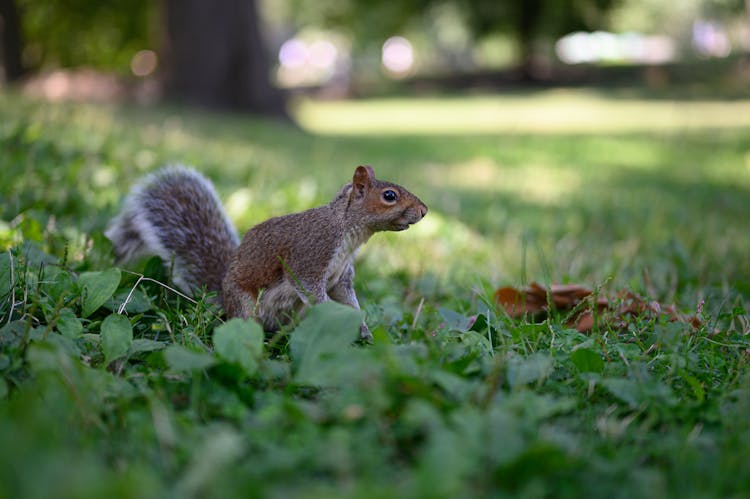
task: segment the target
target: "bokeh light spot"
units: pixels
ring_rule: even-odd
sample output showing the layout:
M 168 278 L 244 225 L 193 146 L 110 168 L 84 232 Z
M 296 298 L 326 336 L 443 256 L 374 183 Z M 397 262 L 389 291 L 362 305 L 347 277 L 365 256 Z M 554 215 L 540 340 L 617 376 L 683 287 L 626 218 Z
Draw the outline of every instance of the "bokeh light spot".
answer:
M 414 63 L 414 51 L 411 43 L 403 37 L 399 36 L 395 36 L 386 40 L 382 48 L 382 63 L 388 71 L 396 75 L 404 75 L 412 70 Z
M 158 65 L 158 57 L 155 51 L 151 50 L 140 50 L 132 57 L 130 66 L 132 72 L 135 76 L 142 77 L 148 76 L 154 72 Z

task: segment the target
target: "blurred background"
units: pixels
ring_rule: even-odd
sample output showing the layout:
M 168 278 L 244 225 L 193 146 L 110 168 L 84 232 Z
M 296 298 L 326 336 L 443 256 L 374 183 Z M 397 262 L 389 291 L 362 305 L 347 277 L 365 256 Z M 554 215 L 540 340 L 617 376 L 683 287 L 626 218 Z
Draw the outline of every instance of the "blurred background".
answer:
M 204 107 L 239 110 L 286 117 L 289 97 L 300 94 L 331 98 L 480 89 L 496 90 L 531 86 L 636 85 L 657 90 L 673 84 L 722 85 L 722 92 L 744 91 L 750 80 L 750 0 L 681 0 L 675 3 L 658 0 L 319 0 L 225 0 L 210 2 L 195 0 L 0 0 L 1 67 L 0 81 L 19 86 L 26 93 L 52 100 L 134 100 L 147 104 L 166 99 Z
M 371 163 L 379 176 L 409 187 L 430 205 L 430 215 L 414 229 L 367 247 L 361 282 L 376 282 L 366 292 L 396 299 L 393 282 L 376 278 L 383 268 L 406 271 L 402 284 L 409 290 L 414 275 L 441 275 L 449 285 L 546 279 L 550 282 L 612 282 L 693 307 L 712 288 L 749 290 L 750 93 L 750 0 L 319 0 L 315 2 L 296 0 L 0 0 L 2 59 L 0 101 L 0 247 L 35 239 L 85 262 L 89 234 L 96 238 L 120 204 L 125 187 L 145 172 L 171 161 L 196 165 L 214 181 L 234 223 L 242 231 L 269 217 L 327 202 L 358 164 Z M 112 262 L 105 243 L 101 255 L 100 267 Z

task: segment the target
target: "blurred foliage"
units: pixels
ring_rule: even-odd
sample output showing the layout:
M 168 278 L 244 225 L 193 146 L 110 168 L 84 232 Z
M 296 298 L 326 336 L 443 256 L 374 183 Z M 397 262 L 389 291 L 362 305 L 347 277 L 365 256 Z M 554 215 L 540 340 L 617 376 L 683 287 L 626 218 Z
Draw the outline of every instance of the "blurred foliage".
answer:
M 694 21 L 701 18 L 728 21 L 734 19 L 742 20 L 742 16 L 750 14 L 745 12 L 745 0 L 682 0 L 678 3 L 674 2 L 665 2 L 658 0 L 626 0 L 618 3 L 611 13 L 612 28 L 617 31 L 622 32 L 632 31 L 656 34 L 663 33 L 678 37 L 685 37 L 692 27 Z
M 528 2 L 482 0 L 406 0 L 397 2 L 356 0 L 327 0 L 313 4 L 299 0 L 288 0 L 291 7 L 284 12 L 298 25 L 336 26 L 355 33 L 358 42 L 379 41 L 402 31 L 409 26 L 423 21 L 428 26 L 435 20 L 436 13 L 445 8 L 454 7 L 450 10 L 456 17 L 453 22 L 466 22 L 471 33 L 478 37 L 501 31 L 517 33 L 526 20 L 531 19 L 538 23 L 539 31 L 551 36 L 563 34 L 576 29 L 590 29 L 604 26 L 606 11 L 624 0 L 597 0 L 575 1 L 536 0 Z M 273 4 L 268 4 L 266 10 L 274 10 Z
M 602 29 L 607 27 L 607 12 L 623 0 L 588 0 L 584 1 L 570 0 L 537 0 L 521 2 L 494 2 L 490 0 L 457 0 L 461 11 L 469 12 L 469 24 L 476 35 L 481 36 L 500 31 L 509 31 L 518 37 L 531 36 L 542 36 L 553 40 L 562 35 L 573 31 Z
M 117 0 L 102 2 L 87 0 L 16 0 L 20 8 L 25 42 L 23 59 L 26 66 L 32 69 L 43 67 L 70 67 L 85 66 L 108 70 L 114 70 L 121 73 L 129 72 L 131 58 L 139 50 L 156 48 L 160 40 L 159 21 L 160 3 L 148 0 Z
M 518 1 L 474 0 L 407 0 L 396 2 L 384 0 L 373 1 L 361 0 L 329 0 L 313 4 L 299 0 L 289 0 L 292 7 L 286 11 L 289 21 L 300 27 L 309 25 L 340 29 L 350 34 L 356 51 L 373 45 L 378 46 L 387 38 L 396 34 L 427 33 L 448 51 L 460 52 L 462 45 L 468 46 L 492 35 L 505 34 L 514 40 L 520 52 L 523 63 L 527 63 L 540 39 L 553 40 L 560 35 L 576 30 L 604 29 L 607 25 L 607 12 L 622 0 L 542 0 Z M 266 9 L 274 9 L 270 3 Z
M 265 10 L 276 26 L 294 26 L 298 29 L 311 26 L 335 29 L 347 34 L 358 51 L 380 46 L 387 37 L 401 34 L 418 41 L 427 36 L 430 44 L 422 43 L 423 52 L 430 52 L 424 45 L 438 46 L 440 50 L 458 56 L 471 47 L 490 41 L 494 51 L 503 51 L 502 36 L 512 39 L 515 45 L 516 62 L 525 62 L 535 54 L 550 55 L 551 43 L 561 36 L 576 31 L 616 30 L 673 35 L 683 43 L 689 40 L 693 22 L 697 19 L 741 20 L 745 6 L 744 0 L 689 0 L 682 2 L 663 2 L 652 0 L 544 0 L 518 1 L 472 0 L 406 0 L 397 2 L 357 0 L 326 0 L 313 4 L 299 0 L 287 0 L 286 4 L 268 0 Z M 456 61 L 454 69 L 462 65 Z
M 427 38 L 446 52 L 454 52 L 457 58 L 468 46 L 490 40 L 495 50 L 504 50 L 495 37 L 499 35 L 507 36 L 524 45 L 547 41 L 574 30 L 616 29 L 667 32 L 689 30 L 690 22 L 698 16 L 724 18 L 740 15 L 744 8 L 744 0 L 689 0 L 678 3 L 649 0 L 557 0 L 509 1 L 483 0 L 404 0 L 400 1 L 332 0 L 309 2 L 298 0 L 269 0 L 261 3 L 274 48 L 294 32 L 304 28 L 334 28 L 346 35 L 356 53 L 380 47 L 384 39 L 395 34 L 407 32 L 416 39 Z M 16 0 L 21 11 L 25 46 L 22 58 L 28 68 L 86 66 L 126 73 L 133 55 L 140 49 L 163 49 L 162 2 L 145 0 L 101 2 L 86 0 Z
M 34 244 L 23 244 L 1 255 L 0 265 L 0 445 L 13 451 L 0 454 L 0 493 L 4 497 L 266 497 L 442 497 L 473 496 L 637 497 L 668 496 L 693 497 L 742 495 L 750 479 L 744 458 L 750 427 L 742 416 L 750 407 L 750 379 L 747 375 L 747 334 L 728 325 L 748 318 L 741 308 L 707 319 L 723 329 L 690 331 L 685 325 L 634 318 L 625 330 L 600 330 L 588 336 L 566 327 L 561 317 L 542 324 L 510 321 L 480 303 L 465 310 L 472 316 L 444 307 L 421 320 L 407 315 L 387 327 L 377 326 L 372 346 L 358 347 L 349 343 L 357 336 L 361 314 L 343 305 L 328 303 L 315 307 L 291 334 L 290 344 L 266 342 L 256 323 L 234 320 L 220 326 L 203 301 L 189 304 L 157 287 L 141 287 L 134 277 L 124 277 L 110 303 L 83 318 L 84 287 L 65 261 L 41 252 Z M 133 292 L 142 303 L 124 316 L 114 310 L 131 299 Z M 89 284 L 103 287 L 104 275 L 89 276 Z M 66 321 L 79 323 L 72 335 Z

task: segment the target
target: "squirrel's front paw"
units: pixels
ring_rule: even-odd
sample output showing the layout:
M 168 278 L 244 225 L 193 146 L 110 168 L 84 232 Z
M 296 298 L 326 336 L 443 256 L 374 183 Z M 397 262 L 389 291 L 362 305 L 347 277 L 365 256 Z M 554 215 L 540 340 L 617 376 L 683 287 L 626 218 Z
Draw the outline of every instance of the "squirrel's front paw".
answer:
M 363 341 L 368 342 L 372 342 L 373 338 L 373 337 L 367 325 L 363 322 L 362 323 L 360 329 L 360 339 Z

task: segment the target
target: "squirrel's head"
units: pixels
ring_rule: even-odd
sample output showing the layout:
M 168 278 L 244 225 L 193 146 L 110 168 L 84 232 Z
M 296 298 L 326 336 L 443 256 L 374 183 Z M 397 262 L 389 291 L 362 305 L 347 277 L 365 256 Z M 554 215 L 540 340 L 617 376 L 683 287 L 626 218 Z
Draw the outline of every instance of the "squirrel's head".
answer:
M 364 221 L 365 226 L 373 232 L 382 231 L 401 231 L 418 222 L 426 215 L 428 208 L 421 200 L 403 187 L 389 182 L 379 180 L 375 178 L 374 170 L 369 166 L 358 166 L 354 173 L 349 196 L 349 211 L 354 212 Z

